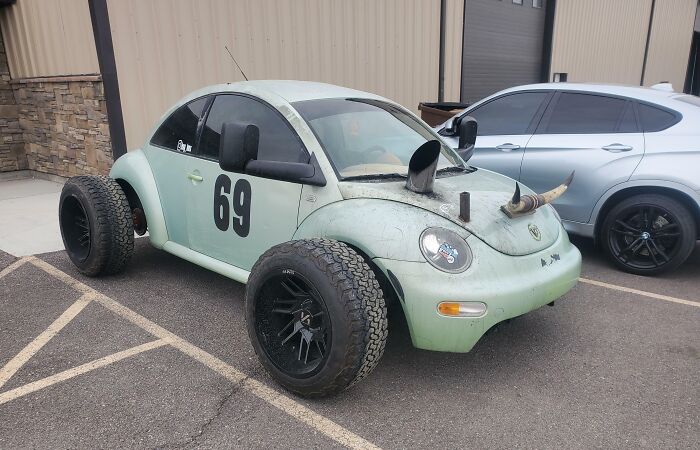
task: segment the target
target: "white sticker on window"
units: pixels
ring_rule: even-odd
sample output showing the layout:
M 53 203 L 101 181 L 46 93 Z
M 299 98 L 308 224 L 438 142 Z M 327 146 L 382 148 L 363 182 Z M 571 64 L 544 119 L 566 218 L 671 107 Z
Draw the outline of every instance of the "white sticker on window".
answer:
M 187 144 L 186 144 L 181 140 L 179 140 L 177 144 L 177 149 L 178 151 L 183 152 L 190 153 L 192 148 L 191 145 Z

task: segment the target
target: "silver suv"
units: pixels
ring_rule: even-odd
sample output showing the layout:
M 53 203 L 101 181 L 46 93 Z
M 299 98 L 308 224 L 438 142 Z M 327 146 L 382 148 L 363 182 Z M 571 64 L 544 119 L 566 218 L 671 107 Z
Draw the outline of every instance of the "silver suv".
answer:
M 700 235 L 700 97 L 671 92 L 670 85 L 663 84 L 650 88 L 568 83 L 552 83 L 521 86 L 501 91 L 472 105 L 459 115 L 438 127 L 440 133 L 457 148 L 460 120 L 467 116 L 475 117 L 478 124 L 478 135 L 470 164 L 504 174 L 520 181 L 535 191 L 542 192 L 558 184 L 575 169 L 576 176 L 566 195 L 557 200 L 554 205 L 569 233 L 595 238 L 617 266 L 631 273 L 651 275 L 675 268 L 684 262 L 693 250 Z

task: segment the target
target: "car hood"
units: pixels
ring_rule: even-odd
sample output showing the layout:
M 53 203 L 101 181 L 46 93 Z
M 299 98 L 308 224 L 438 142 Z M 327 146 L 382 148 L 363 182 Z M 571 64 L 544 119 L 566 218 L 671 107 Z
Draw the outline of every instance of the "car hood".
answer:
M 493 248 L 505 254 L 516 256 L 525 255 L 540 251 L 552 245 L 559 236 L 561 226 L 551 207 L 547 206 L 541 207 L 531 214 L 515 218 L 509 218 L 499 208 L 510 200 L 515 188 L 515 181 L 502 175 L 481 169 L 475 172 L 443 177 L 435 180 L 433 193 L 419 194 L 405 188 L 405 182 L 340 182 L 338 186 L 344 199 L 361 198 L 383 199 L 411 205 L 434 213 L 447 219 L 476 236 Z M 463 222 L 459 217 L 459 194 L 465 191 L 470 192 L 470 222 Z M 521 185 L 522 194 L 533 192 Z M 426 223 L 426 228 L 432 224 Z

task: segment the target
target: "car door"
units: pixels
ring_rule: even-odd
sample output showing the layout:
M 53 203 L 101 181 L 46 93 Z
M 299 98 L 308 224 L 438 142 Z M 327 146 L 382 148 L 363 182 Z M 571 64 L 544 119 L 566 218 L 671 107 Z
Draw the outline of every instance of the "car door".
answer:
M 607 190 L 617 184 L 628 180 L 644 154 L 644 138 L 637 125 L 634 101 L 623 98 L 593 93 L 564 91 L 556 93 L 544 115 L 539 126 L 527 146 L 523 160 L 520 180 L 526 185 L 539 193 L 548 190 L 559 184 L 575 169 L 576 175 L 566 194 L 553 203 L 563 220 L 587 223 L 596 203 Z
M 477 138 L 475 144 L 475 151 L 469 163 L 474 166 L 492 170 L 516 179 L 519 177 L 522 160 L 525 148 L 537 124 L 550 93 L 546 91 L 523 91 L 503 95 L 480 105 L 468 111 L 467 115 L 474 117 L 478 122 Z
M 144 151 L 153 171 L 166 224 L 169 240 L 185 246 L 189 246 L 189 238 L 187 221 L 188 213 L 187 204 L 181 200 L 188 194 L 190 183 L 188 176 L 192 163 L 197 160 L 192 153 L 196 143 L 198 126 L 203 115 L 208 98 L 203 97 L 192 101 L 178 108 L 165 120 L 154 134 L 150 142 L 145 146 Z
M 220 136 L 223 122 L 247 122 L 259 127 L 259 146 L 258 159 L 293 162 L 308 162 L 309 156 L 299 137 L 288 122 L 277 110 L 257 99 L 244 95 L 222 94 L 216 96 L 204 120 L 197 149 L 197 158 L 190 158 L 189 173 L 193 175 L 186 200 L 190 211 L 188 215 L 188 227 L 191 249 L 246 270 L 250 270 L 261 254 L 272 246 L 290 240 L 296 229 L 302 185 L 293 183 L 225 171 L 220 168 L 218 161 Z

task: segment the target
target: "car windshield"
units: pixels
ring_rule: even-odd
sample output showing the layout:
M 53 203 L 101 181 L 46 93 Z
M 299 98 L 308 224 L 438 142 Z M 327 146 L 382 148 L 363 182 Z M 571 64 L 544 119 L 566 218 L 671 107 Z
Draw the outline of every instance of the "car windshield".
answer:
M 339 98 L 302 101 L 292 104 L 309 125 L 327 154 L 340 178 L 347 179 L 406 177 L 409 161 L 415 150 L 427 141 L 437 139 L 430 129 L 396 106 L 381 101 L 370 99 Z M 441 143 L 441 155 L 438 162 L 438 170 L 445 171 L 464 169 L 463 163 L 450 148 Z

